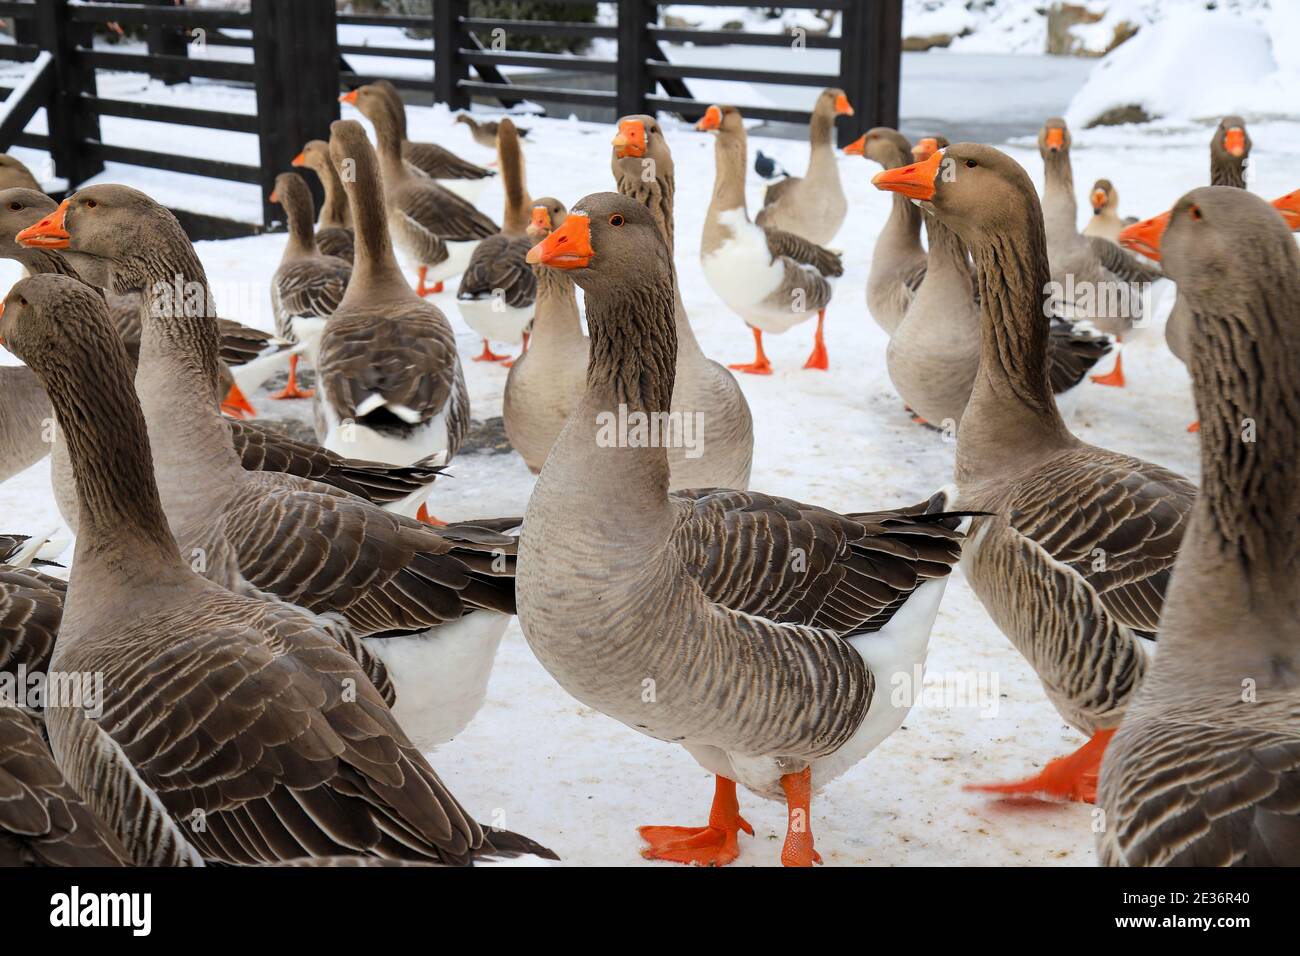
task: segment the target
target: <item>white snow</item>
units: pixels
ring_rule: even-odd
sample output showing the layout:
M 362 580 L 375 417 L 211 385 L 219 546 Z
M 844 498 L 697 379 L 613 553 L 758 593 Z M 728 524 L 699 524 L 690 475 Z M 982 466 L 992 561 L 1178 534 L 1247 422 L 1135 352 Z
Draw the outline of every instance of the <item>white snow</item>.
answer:
M 1111 108 L 1138 105 L 1153 119 L 1202 119 L 1234 113 L 1248 116 L 1295 115 L 1299 106 L 1294 95 L 1300 76 L 1293 47 L 1300 38 L 1300 16 L 1293 7 L 1287 14 L 1277 9 L 1269 27 L 1222 11 L 1190 10 L 1177 12 L 1158 23 L 1145 28 L 1098 63 L 1083 88 L 1075 96 L 1065 116 L 1074 127 L 1085 126 Z M 1284 51 L 1287 67 L 1280 66 L 1274 51 Z
M 958 570 L 947 588 L 930 645 L 926 687 L 938 691 L 965 680 L 989 688 L 992 697 L 946 706 L 921 699 L 895 734 L 813 801 L 817 847 L 829 865 L 1091 865 L 1094 861 L 1091 807 L 1007 802 L 961 791 L 965 783 L 1019 778 L 1083 742 L 1053 711 L 1030 667 L 994 627 Z M 646 738 L 572 700 L 538 665 L 513 620 L 503 641 L 482 712 L 458 738 L 432 754 L 433 765 L 476 817 L 518 830 L 555 848 L 569 864 L 640 864 L 638 824 L 703 824 L 713 782 L 681 748 Z M 840 157 L 851 214 L 833 245 L 844 251 L 845 275 L 838 281 L 826 324 L 831 371 L 802 371 L 807 336 L 772 336 L 764 343 L 777 374 L 739 379 L 755 416 L 753 488 L 848 511 L 915 503 L 951 480 L 954 447 L 941 436 L 911 424 L 885 373 L 885 337 L 865 311 L 865 284 L 872 248 L 893 199 L 869 186 L 877 167 L 857 157 Z M 1184 430 L 1194 417 L 1186 371 L 1165 348 L 1160 323 L 1172 300 L 1170 285 L 1162 282 L 1154 327 L 1124 344 L 1128 389 L 1082 387 L 1072 427 L 1086 441 L 1143 456 L 1196 479 L 1198 443 Z M 1079 195 L 1098 177 L 1112 178 L 1121 194 L 1121 215 L 1150 216 L 1208 178 L 1207 144 L 1215 118 L 1194 112 L 1153 125 L 1075 130 L 1073 157 Z M 1036 121 L 1064 107 L 1071 87 L 1048 58 L 1019 58 L 1023 72 L 1008 71 L 1007 57 L 938 57 L 905 60 L 904 114 L 940 133 L 970 124 L 971 89 L 996 98 L 995 117 Z M 699 238 L 713 183 L 713 138 L 665 118 L 677 170 L 677 260 L 685 305 L 705 353 L 725 363 L 751 358 L 750 333 L 710 290 L 699 263 Z M 589 192 L 613 189 L 607 159 L 612 126 L 532 117 L 526 148 L 531 195 L 555 195 L 571 206 Z M 443 519 L 523 514 L 534 479 L 516 455 L 464 454 L 435 485 L 429 509 Z M 285 239 L 275 234 L 198 246 L 223 315 L 270 330 L 269 284 Z M 257 189 L 113 165 L 99 179 L 127 181 L 172 204 L 250 218 L 258 216 Z M 1300 148 L 1300 122 L 1264 116 L 1252 121 L 1251 188 L 1270 199 L 1296 187 L 1293 157 Z M 66 532 L 50 493 L 48 459 L 0 486 L 0 531 Z M 506 368 L 471 361 L 482 341 L 458 316 L 453 282 L 436 301 L 455 327 L 475 419 L 500 415 Z M 112 93 L 251 109 L 251 93 L 205 83 L 167 89 L 134 74 L 100 75 Z M 785 828 L 784 808 L 742 792 L 742 810 L 757 832 L 740 838 L 740 865 L 776 865 Z M 437 141 L 482 164 L 493 159 L 443 107 L 409 109 L 411 138 Z M 184 148 L 201 155 L 254 161 L 239 136 L 185 130 Z M 751 144 L 797 172 L 806 167 L 806 144 L 751 135 Z M 310 402 L 274 402 L 263 391 L 250 397 L 262 415 L 310 417 Z M 1031 136 L 1003 145 L 1042 184 L 1041 166 Z M 127 142 L 159 127 L 105 123 L 106 134 Z M 495 179 L 480 204 L 499 222 L 504 198 Z M 1293 71 L 1300 55 L 1273 45 L 1278 70 Z M 750 172 L 750 212 L 757 210 L 764 184 Z M 18 278 L 17 264 L 0 261 L 0 288 Z M 1000 5 L 1008 21 L 1040 0 Z M 1263 11 L 1283 26 L 1300 21 L 1300 14 Z M 1221 77 L 1240 64 L 1215 57 L 1213 73 Z M 707 8 L 682 6 L 681 15 L 702 20 Z M 964 87 L 955 77 L 973 70 L 980 84 Z M 1076 78 L 1088 65 L 1070 61 L 1060 66 Z M 15 151 L 39 165 L 43 154 Z

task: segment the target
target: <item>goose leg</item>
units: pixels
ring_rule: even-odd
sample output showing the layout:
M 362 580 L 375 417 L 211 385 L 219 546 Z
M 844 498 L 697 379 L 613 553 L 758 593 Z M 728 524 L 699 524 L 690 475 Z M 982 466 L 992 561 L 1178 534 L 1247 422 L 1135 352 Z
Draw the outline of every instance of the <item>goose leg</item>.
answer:
M 756 350 L 755 360 L 748 364 L 735 364 L 728 366 L 733 370 L 754 374 L 772 374 L 772 367 L 764 352 L 762 344 L 762 331 L 757 328 L 752 328 Z
M 444 283 L 440 280 L 434 285 L 430 287 L 426 285 L 427 266 L 419 266 L 418 281 L 416 292 L 421 297 L 433 294 L 443 293 L 444 289 Z
M 800 772 L 781 776 L 780 782 L 787 799 L 788 813 L 788 830 L 781 856 L 782 864 L 787 867 L 811 867 L 814 863 L 821 864 L 822 859 L 815 849 L 811 825 L 810 805 L 811 799 L 811 766 Z
M 807 369 L 828 370 L 828 355 L 824 339 L 823 329 L 824 325 L 825 309 L 820 309 L 819 314 L 813 349 L 803 368 Z
M 528 350 L 530 333 L 524 331 L 521 351 L 518 356 L 506 359 L 501 363 L 503 367 L 509 368 L 513 366 L 516 361 Z
M 650 846 L 641 851 L 644 858 L 722 867 L 738 857 L 738 831 L 743 830 L 752 837 L 754 829 L 739 813 L 735 782 L 722 776 L 716 776 L 715 793 L 707 827 L 642 826 L 637 830 Z
M 475 361 L 481 361 L 498 362 L 508 360 L 509 356 L 495 353 L 491 350 L 489 341 L 485 338 L 483 341 L 483 351 L 472 359 Z
M 1095 803 L 1098 776 L 1104 753 L 1115 729 L 1098 730 L 1088 742 L 1070 755 L 1052 760 L 1038 775 L 1019 782 L 996 784 L 966 785 L 965 790 L 1015 795 L 1032 795 L 1039 794 L 1081 802 Z
M 1189 425 L 1187 428 L 1187 432 L 1192 433 L 1198 433 L 1200 430 L 1200 421 L 1198 420 Z
M 314 397 L 314 390 L 300 390 L 296 381 L 296 371 L 300 357 L 297 354 L 290 356 L 289 365 L 288 381 L 284 390 L 269 397 L 277 400 L 307 398 Z
M 228 416 L 240 419 L 251 418 L 256 416 L 255 410 L 238 386 L 232 383 L 228 393 L 221 403 L 221 411 Z
M 1116 359 L 1114 367 L 1110 372 L 1103 375 L 1090 375 L 1091 380 L 1100 385 L 1119 387 L 1125 387 L 1126 382 L 1122 368 L 1122 349 L 1116 353 Z M 1121 337 L 1117 336 L 1116 342 L 1122 341 Z

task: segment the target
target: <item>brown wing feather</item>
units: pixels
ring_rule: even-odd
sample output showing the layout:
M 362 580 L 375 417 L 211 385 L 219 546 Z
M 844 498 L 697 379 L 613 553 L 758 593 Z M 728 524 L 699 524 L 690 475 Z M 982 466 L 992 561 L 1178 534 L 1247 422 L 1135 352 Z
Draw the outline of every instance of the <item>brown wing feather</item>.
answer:
M 500 232 L 499 226 L 470 203 L 433 182 L 415 181 L 398 188 L 394 201 L 408 218 L 421 228 L 444 241 L 468 241 L 487 238 Z
M 1164 277 L 1159 267 L 1153 264 L 1141 261 L 1119 245 L 1106 239 L 1094 236 L 1083 237 L 1106 269 L 1125 282 L 1152 282 Z
M 497 235 L 484 240 L 476 247 L 463 276 L 457 294 L 458 299 L 490 298 L 500 289 L 507 305 L 520 308 L 528 306 L 535 301 L 537 292 L 537 278 L 532 268 L 526 261 L 527 254 L 534 242 L 526 237 L 512 237 Z
M 840 254 L 828 250 L 792 233 L 768 227 L 765 231 L 769 252 L 775 258 L 784 256 L 800 264 L 813 267 L 824 277 L 837 277 L 843 275 L 843 266 Z
M 351 273 L 351 267 L 345 260 L 321 256 L 286 263 L 277 269 L 273 279 L 278 297 L 280 310 L 286 318 L 297 316 L 327 318 L 336 311 L 346 290 Z
M 462 180 L 475 180 L 496 176 L 495 171 L 470 163 L 443 147 L 430 143 L 405 141 L 402 146 L 402 155 L 405 160 L 427 176 L 433 179 Z
M 1065 319 L 1052 317 L 1049 337 L 1049 373 L 1054 393 L 1060 394 L 1079 384 L 1087 373 L 1106 355 L 1112 351 L 1113 345 L 1109 337 L 1077 326 Z

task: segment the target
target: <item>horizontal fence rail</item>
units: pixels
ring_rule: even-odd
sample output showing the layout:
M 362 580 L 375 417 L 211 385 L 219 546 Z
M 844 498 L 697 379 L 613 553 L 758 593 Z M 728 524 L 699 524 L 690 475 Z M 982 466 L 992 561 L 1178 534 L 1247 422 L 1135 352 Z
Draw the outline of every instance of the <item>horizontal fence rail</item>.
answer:
M 842 142 L 871 125 L 897 125 L 902 0 L 796 0 L 772 6 L 838 13 L 839 32 L 759 33 L 660 25 L 658 2 L 614 0 L 616 23 L 567 22 L 471 16 L 469 0 L 433 0 L 430 16 L 338 13 L 334 0 L 252 0 L 247 10 L 195 8 L 165 0 L 78 3 L 73 0 L 0 0 L 0 17 L 14 22 L 14 43 L 0 46 L 0 61 L 32 65 L 23 82 L 0 86 L 0 147 L 21 146 L 50 152 L 55 171 L 72 188 L 102 170 L 104 162 L 117 162 L 260 186 L 264 197 L 306 139 L 327 137 L 329 122 L 338 117 L 337 93 L 381 78 L 456 109 L 469 109 L 473 100 L 493 100 L 509 109 L 527 101 L 546 108 L 581 107 L 601 116 L 667 111 L 694 122 L 709 104 L 692 94 L 692 81 L 725 81 L 751 85 L 808 88 L 807 108 L 793 109 L 755 103 L 735 103 L 747 116 L 772 122 L 807 123 L 816 88 L 841 87 L 857 112 L 839 124 Z M 144 73 L 165 83 L 215 82 L 256 90 L 255 113 L 142 102 L 100 94 L 96 75 L 105 71 Z M 786 70 L 670 62 L 666 49 L 673 46 L 837 50 L 837 70 Z M 187 154 L 184 126 L 257 136 L 257 165 Z M 175 149 L 104 143 L 100 127 L 101 116 L 158 123 Z M 579 55 L 518 49 L 511 41 L 526 37 L 614 42 L 617 52 Z M 387 27 L 428 37 L 417 45 L 340 42 L 339 29 L 350 27 Z M 143 30 L 147 52 L 94 46 L 94 31 L 110 24 Z M 39 108 L 47 111 L 49 134 L 29 133 L 24 128 Z M 677 0 L 678 6 L 743 8 L 754 3 Z M 267 200 L 262 208 L 265 226 L 282 216 Z M 429 66 L 413 75 L 408 66 L 422 60 Z M 220 57 L 208 56 L 208 48 L 232 51 Z M 385 60 L 394 62 L 390 71 L 374 65 Z

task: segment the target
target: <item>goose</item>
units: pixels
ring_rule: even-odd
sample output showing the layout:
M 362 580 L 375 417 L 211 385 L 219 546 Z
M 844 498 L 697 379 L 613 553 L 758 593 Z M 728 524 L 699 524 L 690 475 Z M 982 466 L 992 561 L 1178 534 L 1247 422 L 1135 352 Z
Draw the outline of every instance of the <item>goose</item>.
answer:
M 976 277 L 965 242 L 957 234 L 930 212 L 924 212 L 928 244 L 927 268 L 901 323 L 895 328 L 886 350 L 887 371 L 896 390 L 912 413 L 914 422 L 953 430 L 959 425 L 978 371 L 980 356 L 980 316 Z M 1111 350 L 1110 340 L 1053 315 L 1050 320 L 1049 361 L 1051 388 L 1064 414 L 1090 369 Z M 920 162 L 949 145 L 945 137 L 924 137 L 911 151 Z
M 867 305 L 872 318 L 889 336 L 901 322 L 925 275 L 927 256 L 920 239 L 922 220 L 921 211 L 907 198 L 896 194 L 887 222 L 875 242 L 867 287 Z M 886 169 L 909 165 L 914 161 L 911 144 L 896 130 L 886 127 L 875 127 L 844 148 L 845 154 L 860 155 Z
M 533 271 L 524 260 L 532 241 L 526 235 L 534 203 L 528 193 L 522 151 L 513 121 L 506 117 L 500 122 L 497 148 L 506 202 L 501 233 L 482 240 L 473 251 L 457 292 L 457 306 L 463 319 L 483 340 L 483 350 L 474 361 L 509 362 L 509 357 L 493 353 L 489 343 L 493 340 L 516 344 L 522 341 L 526 351 L 528 339 L 527 327 L 533 318 L 537 284 Z
M 508 439 L 533 474 L 539 473 L 552 445 L 580 400 L 585 388 L 588 358 L 588 342 L 582 328 L 575 287 L 564 272 L 531 265 L 536 274 L 537 294 L 530 348 L 517 358 L 509 371 L 503 398 L 503 424 Z M 536 201 L 526 235 L 535 244 L 563 223 L 568 211 L 559 200 L 548 197 Z
M 21 669 L 28 673 L 47 672 L 62 617 L 67 582 L 30 566 L 32 555 L 45 539 L 5 536 L 0 541 L 0 674 L 16 678 Z M 39 708 L 32 708 L 29 701 L 29 709 L 34 709 L 32 716 L 40 718 Z M 0 700 L 9 695 L 0 690 Z
M 402 114 L 378 88 L 368 84 L 346 96 L 374 125 L 382 174 L 383 199 L 394 242 L 418 267 L 417 295 L 423 296 L 443 292 L 444 280 L 462 274 L 478 242 L 501 231 L 496 224 L 467 201 L 442 187 L 439 183 L 414 173 L 402 157 L 400 126 Z M 334 151 L 331 139 L 331 150 L 337 164 L 352 160 L 350 155 L 340 156 Z M 355 206 L 352 211 L 354 223 L 357 219 Z
M 679 288 L 675 283 L 676 373 L 671 410 L 683 424 L 690 418 L 701 423 L 700 440 L 693 448 L 686 443 L 673 443 L 669 450 L 670 489 L 724 487 L 740 490 L 748 488 L 753 456 L 754 432 L 751 411 L 735 375 L 704 354 L 693 331 Z M 612 145 L 611 167 L 618 191 L 649 208 L 672 254 L 675 249 L 675 164 L 666 138 L 656 119 L 644 114 L 621 117 Z M 581 389 L 571 401 L 581 397 Z
M 967 580 L 995 623 L 1035 669 L 1048 698 L 1063 719 L 1090 738 L 1074 755 L 1051 762 L 1036 778 L 978 788 L 1006 794 L 1042 793 L 1079 800 L 1093 800 L 1100 758 L 1147 666 L 1169 577 L 1195 494 L 1195 486 L 1166 468 L 1082 442 L 1070 432 L 1059 414 L 1048 379 L 1047 325 L 1041 320 L 1051 297 L 1047 243 L 1039 201 L 1027 173 L 1008 156 L 991 147 L 958 143 L 920 163 L 879 173 L 873 184 L 918 201 L 966 241 L 976 264 L 980 298 L 981 361 L 972 394 L 956 434 L 956 508 L 996 514 L 982 521 L 964 546 L 962 562 Z
M 1222 118 L 1212 135 L 1210 145 L 1210 185 L 1246 189 L 1245 167 L 1251 151 L 1252 143 L 1241 116 L 1231 115 Z
M 1041 128 L 1037 142 L 1046 173 L 1042 209 L 1048 245 L 1053 307 L 1068 319 L 1086 321 L 1120 340 L 1143 316 L 1143 286 L 1160 278 L 1159 270 L 1140 262 L 1112 241 L 1079 233 L 1070 152 L 1072 140 L 1066 121 L 1052 117 Z M 1091 376 L 1093 381 L 1104 386 L 1125 387 L 1121 350 L 1117 351 L 1115 365 L 1108 374 Z
M 278 175 L 270 199 L 284 208 L 288 229 L 288 238 L 279 264 L 272 278 L 271 295 L 276 332 L 282 339 L 303 344 L 315 362 L 321 336 L 327 321 L 342 300 L 352 269 L 350 261 L 321 253 L 315 242 L 313 222 L 315 218 L 310 190 L 299 174 L 286 172 Z M 276 400 L 314 397 L 314 390 L 303 390 L 297 387 L 296 376 L 299 354 L 290 357 L 288 381 L 284 389 L 271 397 Z
M 96 714 L 61 701 L 46 709 L 51 745 L 69 782 L 127 849 L 135 865 L 278 862 L 301 857 L 345 854 L 463 864 L 493 853 L 555 855 L 516 833 L 485 832 L 459 804 L 405 734 L 370 679 L 316 618 L 290 606 L 232 592 L 196 573 L 169 531 L 152 468 L 145 418 L 131 386 L 129 361 L 99 295 L 70 276 L 38 275 L 17 282 L 5 300 L 0 336 L 41 378 L 68 439 L 82 515 L 63 619 L 50 666 L 59 672 L 103 675 Z M 96 394 L 96 415 L 85 415 L 85 393 Z M 143 350 L 147 361 L 152 344 L 148 327 Z
M 357 237 L 356 261 L 344 298 L 328 322 L 318 350 L 317 433 L 326 448 L 349 456 L 403 464 L 432 461 L 443 465 L 452 458 L 468 431 L 470 419 L 469 401 L 453 332 L 443 312 L 410 288 L 398 269 L 389 235 L 379 165 L 359 123 L 339 120 L 331 128 L 330 151 L 338 164 L 346 158 L 355 165 L 354 175 L 346 184 Z
M 1300 866 L 1300 690 L 1295 679 L 1300 649 L 1300 386 L 1295 375 L 1295 357 L 1300 354 L 1300 250 L 1266 202 L 1240 189 L 1202 186 L 1177 201 L 1161 245 L 1165 271 L 1178 285 L 1180 300 L 1194 317 L 1191 371 L 1201 424 L 1202 486 L 1179 554 L 1161 619 L 1159 652 L 1106 753 L 1097 793 L 1107 826 L 1097 833 L 1097 858 L 1107 866 Z M 1243 434 L 1244 421 L 1255 426 L 1249 437 Z
M 659 420 L 669 412 L 675 367 L 674 277 L 669 247 L 651 211 L 630 197 L 605 192 L 580 199 L 561 226 L 529 252 L 533 263 L 567 271 L 584 291 L 592 351 L 586 391 L 547 459 L 528 505 L 520 540 L 517 597 L 522 630 L 537 658 L 566 691 L 587 705 L 656 739 L 679 742 L 717 780 L 709 826 L 696 828 L 644 826 L 645 857 L 720 866 L 736 859 L 738 830 L 753 832 L 739 812 L 735 784 L 788 805 L 791 823 L 781 855 L 786 866 L 809 866 L 819 860 L 809 823 L 811 797 L 899 726 L 908 708 L 885 700 L 892 675 L 920 666 L 949 570 L 960 555 L 959 519 L 941 514 L 943 492 L 917 508 L 845 515 L 778 497 L 723 488 L 670 493 L 668 456 L 661 441 L 610 441 L 609 424 L 622 413 Z
M 1124 227 L 1138 221 L 1133 217 L 1121 218 L 1118 212 L 1119 199 L 1117 190 L 1111 180 L 1103 178 L 1094 183 L 1090 196 L 1093 215 L 1081 233 L 1085 236 L 1102 238 L 1112 242 L 1118 242 L 1119 235 Z
M 402 157 L 408 170 L 419 176 L 435 180 L 459 197 L 471 203 L 475 202 L 490 178 L 496 175 L 494 171 L 468 162 L 449 150 L 432 143 L 412 142 L 407 139 L 407 127 L 405 105 L 396 87 L 389 81 L 380 79 L 366 86 L 384 97 L 396 122 Z M 356 103 L 354 92 L 344 96 L 343 102 Z
M 455 122 L 467 126 L 474 142 L 483 147 L 494 150 L 497 148 L 497 139 L 500 122 L 491 120 L 478 121 L 465 112 L 457 115 Z M 525 139 L 531 131 L 527 128 L 515 127 L 519 139 Z
M 762 207 L 754 220 L 760 227 L 794 234 L 815 245 L 824 246 L 833 240 L 847 216 L 848 204 L 841 183 L 833 140 L 835 121 L 838 115 L 853 116 L 854 112 L 844 91 L 832 87 L 820 93 L 813 108 L 810 125 L 810 157 L 808 169 L 803 177 L 791 176 L 766 186 Z
M 293 167 L 305 167 L 311 169 L 320 180 L 324 194 L 324 200 L 316 223 L 315 238 L 317 247 L 322 254 L 343 259 L 351 264 L 354 256 L 354 239 L 347 197 L 337 170 L 329 154 L 328 143 L 322 140 L 315 139 L 307 142 L 301 151 L 292 161 Z
M 399 697 L 397 714 L 409 734 L 432 747 L 467 723 L 481 705 L 496 648 L 513 612 L 513 561 L 516 539 L 497 530 L 497 524 L 450 527 L 442 533 L 331 486 L 287 474 L 246 471 L 234 451 L 230 428 L 215 405 L 215 324 L 201 311 L 158 308 L 147 315 L 136 385 L 153 436 L 151 446 L 166 516 L 187 557 L 203 575 L 230 589 L 283 601 L 331 618 L 341 636 L 379 679 L 386 669 Z M 194 299 L 212 301 L 205 272 L 179 223 L 167 209 L 131 187 L 104 184 L 83 188 L 63 202 L 58 214 L 19 234 L 21 240 L 63 244 L 75 253 L 109 261 L 115 284 L 146 288 L 165 275 L 205 293 Z M 366 277 L 374 233 L 387 237 L 373 211 L 354 209 L 358 223 L 358 273 Z M 361 180 L 376 188 L 374 165 L 344 136 Z M 320 349 L 322 390 L 332 390 L 329 331 Z M 397 278 L 400 287 L 418 309 L 433 309 Z M 363 147 L 366 141 L 358 123 L 346 121 Z
M 710 107 L 696 128 L 718 132 L 715 151 L 717 168 L 715 186 L 706 218 L 701 243 L 701 261 L 705 275 L 715 293 L 751 327 L 755 342 L 755 361 L 733 365 L 729 368 L 752 374 L 772 374 L 772 367 L 762 348 L 762 332 L 779 334 L 817 314 L 818 321 L 813 348 L 803 368 L 822 370 L 830 368 L 824 338 L 824 318 L 832 293 L 830 279 L 844 274 L 840 256 L 794 234 L 756 224 L 749 219 L 744 192 L 747 140 L 740 112 L 733 107 Z

